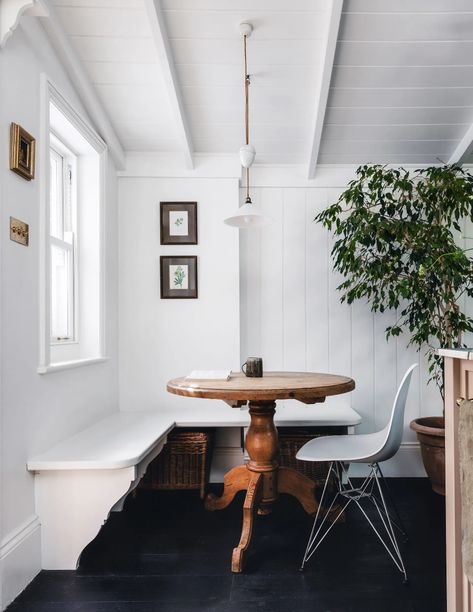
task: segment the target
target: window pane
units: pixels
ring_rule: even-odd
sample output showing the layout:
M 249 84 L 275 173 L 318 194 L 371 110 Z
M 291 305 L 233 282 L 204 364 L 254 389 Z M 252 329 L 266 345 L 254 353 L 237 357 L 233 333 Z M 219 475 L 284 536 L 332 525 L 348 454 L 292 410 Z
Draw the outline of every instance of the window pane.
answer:
M 72 243 L 73 223 L 72 198 L 72 187 L 73 171 L 71 163 L 64 164 L 64 187 L 63 210 L 63 220 L 64 240 L 68 242 Z
M 51 244 L 51 336 L 53 340 L 69 338 L 72 338 L 72 333 L 71 310 L 73 302 L 72 287 L 72 254 L 68 251 L 57 246 Z
M 51 149 L 50 152 L 50 234 L 55 237 L 63 240 L 63 232 L 64 228 L 63 219 L 63 158 L 55 151 Z

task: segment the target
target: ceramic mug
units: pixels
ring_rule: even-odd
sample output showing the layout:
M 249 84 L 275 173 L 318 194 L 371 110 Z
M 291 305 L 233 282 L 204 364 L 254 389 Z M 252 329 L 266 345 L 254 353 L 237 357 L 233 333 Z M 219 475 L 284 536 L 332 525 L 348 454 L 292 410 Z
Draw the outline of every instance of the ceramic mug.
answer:
M 249 357 L 246 361 L 241 367 L 243 373 L 248 377 L 263 377 L 263 362 L 262 358 L 258 357 Z

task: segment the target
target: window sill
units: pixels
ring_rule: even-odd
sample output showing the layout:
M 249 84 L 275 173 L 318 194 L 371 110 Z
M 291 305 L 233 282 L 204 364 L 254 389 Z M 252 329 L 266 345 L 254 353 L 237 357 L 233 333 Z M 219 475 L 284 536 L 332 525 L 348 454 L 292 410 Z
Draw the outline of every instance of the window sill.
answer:
M 42 375 L 75 368 L 103 363 L 108 361 L 108 357 L 100 357 L 96 358 L 86 359 L 81 359 L 69 361 L 59 362 L 45 366 L 38 366 L 37 371 L 38 374 Z

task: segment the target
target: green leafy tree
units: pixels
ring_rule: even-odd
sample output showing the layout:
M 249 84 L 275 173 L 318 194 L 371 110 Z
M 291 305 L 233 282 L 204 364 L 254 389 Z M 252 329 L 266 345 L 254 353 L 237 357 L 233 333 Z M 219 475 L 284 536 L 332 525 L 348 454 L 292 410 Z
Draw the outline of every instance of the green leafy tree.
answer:
M 367 300 L 373 312 L 382 312 L 388 309 L 397 310 L 397 321 L 386 329 L 387 338 L 398 335 L 406 329 L 410 334 L 409 343 L 419 349 L 426 347 L 429 365 L 430 380 L 434 380 L 443 395 L 443 360 L 434 352 L 439 346 L 457 348 L 464 346 L 462 341 L 464 333 L 473 331 L 473 319 L 467 315 L 461 305 L 463 296 L 473 297 L 473 262 L 468 249 L 462 249 L 458 244 L 462 229 L 461 223 L 466 218 L 473 221 L 473 176 L 456 166 L 432 167 L 411 171 L 378 165 L 363 165 L 337 201 L 314 218 L 334 233 L 335 241 L 332 250 L 334 266 L 346 279 L 337 287 L 342 292 L 341 301 L 349 304 L 359 299 Z

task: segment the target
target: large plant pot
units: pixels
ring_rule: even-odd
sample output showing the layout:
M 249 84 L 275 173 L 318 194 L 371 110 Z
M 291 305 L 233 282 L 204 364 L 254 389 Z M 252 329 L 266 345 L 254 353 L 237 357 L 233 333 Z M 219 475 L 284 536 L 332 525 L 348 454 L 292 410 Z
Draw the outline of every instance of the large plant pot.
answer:
M 441 495 L 445 495 L 445 423 L 443 417 L 424 417 L 413 420 L 410 424 L 411 429 L 416 432 L 420 445 L 424 466 L 431 482 L 432 488 L 435 492 Z

